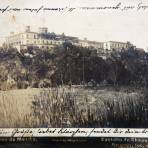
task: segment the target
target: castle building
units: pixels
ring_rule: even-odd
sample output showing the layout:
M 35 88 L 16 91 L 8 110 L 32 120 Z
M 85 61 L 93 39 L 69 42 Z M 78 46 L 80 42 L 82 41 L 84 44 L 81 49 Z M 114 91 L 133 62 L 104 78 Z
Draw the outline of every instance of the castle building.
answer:
M 12 32 L 11 32 L 9 37 L 7 37 L 6 41 L 6 45 L 9 47 L 17 48 L 18 52 L 19 51 L 22 49 L 27 49 L 29 47 L 35 47 L 43 49 L 48 49 L 52 48 L 56 45 L 61 45 L 66 39 L 66 37 L 64 37 L 61 35 L 58 36 L 53 33 L 48 33 L 48 28 L 44 27 L 38 29 L 40 30 L 37 32 L 33 32 L 30 30 L 30 26 L 27 26 L 25 31 L 22 33 L 15 34 Z
M 113 50 L 121 51 L 122 49 L 126 49 L 134 45 L 129 42 L 123 42 L 111 41 L 107 41 L 109 42 L 105 42 L 104 45 L 104 50 L 112 51 Z
M 89 48 L 90 50 L 94 50 L 98 53 L 103 52 L 104 47 L 104 43 L 102 42 L 90 41 L 85 38 L 84 40 L 79 40 L 77 44 L 74 44 L 74 45 L 82 47 Z
M 92 41 L 84 40 L 79 40 L 79 45 L 83 47 L 88 47 L 86 48 L 91 47 L 98 49 L 101 48 L 99 49 L 103 49 L 103 44 L 105 43 L 101 42 Z
M 84 40 L 81 40 L 76 37 L 73 37 L 64 35 L 64 33 L 60 35 L 58 35 L 54 33 L 50 33 L 48 32 L 48 28 L 44 27 L 40 27 L 38 31 L 39 32 L 33 32 L 30 30 L 30 26 L 27 26 L 24 32 L 15 34 L 12 32 L 9 34 L 11 35 L 6 38 L 6 46 L 9 47 L 18 48 L 16 49 L 20 52 L 21 49 L 27 49 L 30 47 L 34 47 L 44 49 L 51 49 L 56 46 L 62 45 L 65 42 L 69 42 L 73 45 L 87 48 L 98 51 L 96 52 L 99 53 L 107 53 L 113 50 L 121 51 L 122 49 L 126 49 L 129 47 L 134 46 L 129 42 L 120 42 L 114 41 L 102 42 L 90 41 L 85 38 Z

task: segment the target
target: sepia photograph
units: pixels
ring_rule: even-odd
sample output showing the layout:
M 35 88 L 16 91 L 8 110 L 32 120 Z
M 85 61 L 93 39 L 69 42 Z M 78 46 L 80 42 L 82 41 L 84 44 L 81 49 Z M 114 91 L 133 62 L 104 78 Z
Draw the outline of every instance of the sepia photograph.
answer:
M 92 0 L 94 1 L 86 0 L 85 2 L 81 0 L 57 0 L 53 1 L 45 0 L 0 0 L 0 72 L 0 128 L 148 128 L 148 39 L 148 23 L 147 19 L 148 15 L 148 4 L 147 0 L 140 1 L 138 0 L 132 1 L 125 0 L 121 1 L 115 0 Z

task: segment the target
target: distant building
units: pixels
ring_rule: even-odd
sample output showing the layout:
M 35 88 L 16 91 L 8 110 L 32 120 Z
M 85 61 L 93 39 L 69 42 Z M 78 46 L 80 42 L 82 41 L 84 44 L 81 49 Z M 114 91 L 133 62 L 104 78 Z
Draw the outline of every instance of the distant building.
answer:
M 79 40 L 77 45 L 84 47 L 92 47 L 97 49 L 98 48 L 103 49 L 103 44 L 105 43 L 102 42 L 90 41 L 86 39 L 82 40 Z
M 74 44 L 74 45 L 82 47 L 89 48 L 91 50 L 96 50 L 97 53 L 103 52 L 104 46 L 104 42 L 88 41 L 90 40 L 85 39 L 83 40 L 79 40 L 78 43 Z
M 85 38 L 84 40 L 81 40 L 76 37 L 68 36 L 67 37 L 64 33 L 60 35 L 58 35 L 52 32 L 53 33 L 49 33 L 47 27 L 40 27 L 38 31 L 39 32 L 32 32 L 30 28 L 30 26 L 26 26 L 26 28 L 24 32 L 15 34 L 12 31 L 8 37 L 7 36 L 5 46 L 10 47 L 17 48 L 19 52 L 22 49 L 27 49 L 31 47 L 34 47 L 44 49 L 53 49 L 53 47 L 61 45 L 65 42 L 68 42 L 72 44 L 73 45 L 88 48 L 97 52 L 97 54 L 105 54 L 110 52 L 114 50 L 119 51 L 123 50 L 121 49 L 126 49 L 132 46 L 135 48 L 137 47 L 133 46 L 130 42 L 120 42 L 114 41 L 102 42 L 90 41 Z
M 78 44 L 76 45 L 80 46 L 96 50 L 98 54 L 104 53 L 108 53 L 114 51 L 112 50 L 121 51 L 123 48 L 124 50 L 127 49 L 132 46 L 135 48 L 136 48 L 134 45 L 129 42 L 125 42 L 111 41 L 103 42 L 89 41 L 85 39 L 86 40 L 79 40 Z
M 69 39 L 69 41 L 71 40 L 75 40 L 78 38 L 72 37 L 71 38 L 69 37 L 60 35 L 56 35 L 53 33 L 48 33 L 48 28 L 44 27 L 38 29 L 40 30 L 37 32 L 33 32 L 30 30 L 30 26 L 27 26 L 25 32 L 21 33 L 15 34 L 12 32 L 6 39 L 6 45 L 9 47 L 13 47 L 18 49 L 19 52 L 22 49 L 27 49 L 29 47 L 36 47 L 44 49 L 49 49 L 55 46 L 56 45 L 60 45 L 64 42 Z
M 109 51 L 116 50 L 121 51 L 122 49 L 126 49 L 132 46 L 134 46 L 129 42 L 125 42 L 111 41 L 107 41 L 109 42 L 105 42 L 104 45 L 104 49 Z

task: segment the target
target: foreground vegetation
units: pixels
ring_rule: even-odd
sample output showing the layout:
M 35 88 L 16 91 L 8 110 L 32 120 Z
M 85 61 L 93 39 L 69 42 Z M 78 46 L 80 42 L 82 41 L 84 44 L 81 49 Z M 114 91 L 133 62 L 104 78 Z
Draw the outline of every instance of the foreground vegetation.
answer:
M 47 89 L 23 90 L 15 90 L 14 95 L 12 95 L 12 91 L 6 92 L 1 92 L 0 101 L 0 114 L 1 118 L 0 123 L 0 127 L 147 127 L 148 123 L 147 104 L 147 94 L 145 90 L 140 90 L 128 91 L 128 89 L 121 89 L 117 91 L 112 88 L 106 88 L 95 90 L 96 89 L 77 88 L 65 86 L 66 87 L 53 88 Z M 21 91 L 22 95 L 24 90 L 25 95 L 21 96 L 17 95 L 17 91 Z M 33 95 L 27 94 L 28 91 L 32 92 L 36 91 Z

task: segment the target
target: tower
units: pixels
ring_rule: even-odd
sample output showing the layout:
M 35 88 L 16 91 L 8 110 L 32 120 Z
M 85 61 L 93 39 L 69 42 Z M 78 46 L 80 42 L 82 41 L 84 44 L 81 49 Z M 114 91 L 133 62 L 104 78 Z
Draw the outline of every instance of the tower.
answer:
M 25 32 L 30 32 L 30 26 L 26 26 L 26 28 Z

